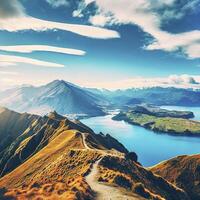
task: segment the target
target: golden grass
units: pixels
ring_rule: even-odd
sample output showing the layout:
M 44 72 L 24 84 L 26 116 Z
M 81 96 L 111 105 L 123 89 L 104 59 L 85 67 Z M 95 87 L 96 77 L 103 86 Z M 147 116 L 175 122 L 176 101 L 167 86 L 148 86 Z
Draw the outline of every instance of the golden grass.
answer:
M 15 198 L 26 199 L 30 197 L 34 197 L 36 199 L 40 197 L 44 199 L 58 199 L 58 195 L 60 200 L 70 196 L 74 199 L 80 199 L 84 196 L 90 198 L 93 194 L 88 185 L 84 180 L 84 176 L 88 171 L 93 161 L 97 160 L 100 155 L 98 152 L 84 149 L 84 147 L 81 134 L 74 130 L 69 130 L 61 133 L 54 139 L 45 147 L 33 156 L 20 166 L 10 173 L 3 177 L 0 181 L 0 188 L 6 187 L 7 191 L 6 196 L 14 196 Z
M 183 191 L 175 186 L 170 184 L 159 176 L 156 176 L 149 171 L 144 169 L 143 167 L 138 164 L 134 162 L 125 160 L 125 159 L 117 157 L 112 157 L 108 156 L 103 158 L 99 165 L 99 169 L 100 173 L 98 177 L 99 181 L 108 183 L 112 185 L 117 185 L 131 192 L 136 193 L 145 198 L 146 197 L 142 195 L 147 195 L 149 199 L 158 200 L 162 200 L 166 199 L 170 200 L 172 199 L 174 200 L 187 199 Z M 143 185 L 143 194 L 137 193 L 136 188 L 138 184 Z
M 161 176 L 170 182 L 181 188 L 187 192 L 191 199 L 200 199 L 200 175 L 199 177 L 200 171 L 200 153 L 199 155 L 183 156 L 179 156 L 171 159 L 167 161 L 161 163 L 150 168 L 152 172 L 156 174 Z

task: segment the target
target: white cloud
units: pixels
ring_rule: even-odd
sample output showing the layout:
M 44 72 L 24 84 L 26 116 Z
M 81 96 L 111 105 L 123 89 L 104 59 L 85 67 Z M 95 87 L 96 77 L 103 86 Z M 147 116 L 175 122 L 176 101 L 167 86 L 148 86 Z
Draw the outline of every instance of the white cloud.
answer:
M 0 71 L 0 75 L 18 75 L 19 73 L 18 72 L 4 71 Z
M 4 64 L 7 63 L 11 63 L 15 64 L 18 63 L 22 63 L 32 65 L 44 67 L 63 67 L 65 66 L 60 64 L 49 62 L 43 61 L 35 59 L 33 59 L 25 57 L 14 56 L 6 55 L 0 55 L 0 63 L 3 62 Z
M 55 22 L 46 20 L 43 20 L 29 16 L 24 12 L 24 8 L 23 7 L 19 2 L 18 0 L 1 0 L 5 3 L 1 3 L 1 7 L 2 13 L 0 11 L 0 30 L 10 31 L 11 32 L 25 30 L 44 31 L 57 29 L 72 32 L 78 34 L 82 36 L 100 39 L 102 39 L 119 38 L 121 36 L 115 31 L 111 30 L 92 26 L 84 25 L 72 24 Z M 11 14 L 15 12 L 15 15 Z
M 15 66 L 16 64 L 17 63 L 6 62 L 0 62 L 0 67 L 2 67 Z
M 192 44 L 188 46 L 188 47 L 183 50 L 185 54 L 186 54 L 190 57 L 189 58 L 193 59 L 196 58 L 200 58 L 200 43 L 196 43 L 198 44 Z
M 106 29 L 87 25 L 70 24 L 64 23 L 55 22 L 44 20 L 39 19 L 27 16 L 28 17 L 22 17 L 10 18 L 6 20 L 0 19 L 0 30 L 5 30 L 11 32 L 13 32 L 23 30 L 24 30 L 44 31 L 57 29 L 72 32 L 82 36 L 93 38 L 102 39 L 118 38 L 121 36 L 115 31 Z
M 12 52 L 29 53 L 36 51 L 43 51 L 54 52 L 66 54 L 77 55 L 81 55 L 79 56 L 85 55 L 86 52 L 81 50 L 65 48 L 55 47 L 56 46 L 39 45 L 19 45 L 15 46 L 0 46 L 0 50 L 5 51 Z
M 169 0 L 165 1 L 153 0 L 117 0 L 113 1 L 105 0 L 95 0 L 91 1 L 85 0 L 85 6 L 79 6 L 82 9 L 86 8 L 88 4 L 92 2 L 96 4 L 98 8 L 95 15 L 90 17 L 90 22 L 95 25 L 99 25 L 101 26 L 105 25 L 120 24 L 131 24 L 136 25 L 142 29 L 146 33 L 152 36 L 154 38 L 145 47 L 146 50 L 154 50 L 175 51 L 180 50 L 184 51 L 189 58 L 200 58 L 199 53 L 192 54 L 195 50 L 194 44 L 200 45 L 200 30 L 195 30 L 191 31 L 182 33 L 172 33 L 165 31 L 161 28 L 166 21 L 175 19 L 180 18 L 184 16 L 186 12 L 195 8 L 200 1 L 198 0 L 184 1 L 180 3 L 178 8 L 177 5 L 177 0 Z M 79 12 L 81 13 L 81 9 Z
M 128 79 L 110 82 L 97 82 L 85 85 L 85 86 L 89 87 L 93 87 L 111 89 L 113 90 L 118 89 L 139 88 L 158 87 L 156 86 L 164 87 L 168 87 L 187 88 L 200 89 L 200 76 L 196 76 L 188 75 L 184 74 L 186 75 L 171 75 L 167 77 L 135 77 Z
M 70 3 L 66 0 L 46 0 L 46 2 L 50 4 L 53 8 L 56 8 L 62 6 L 68 6 L 69 4 Z
M 183 75 L 179 75 L 181 76 L 176 75 L 172 75 L 168 77 L 168 84 L 192 84 L 190 85 L 196 84 L 200 84 L 200 83 L 196 81 L 197 77 L 196 76 L 196 80 L 195 77 L 185 74 Z
M 96 16 L 91 16 L 89 19 L 90 23 L 97 26 L 103 26 L 107 23 L 108 19 L 108 18 L 102 15 L 94 15 Z

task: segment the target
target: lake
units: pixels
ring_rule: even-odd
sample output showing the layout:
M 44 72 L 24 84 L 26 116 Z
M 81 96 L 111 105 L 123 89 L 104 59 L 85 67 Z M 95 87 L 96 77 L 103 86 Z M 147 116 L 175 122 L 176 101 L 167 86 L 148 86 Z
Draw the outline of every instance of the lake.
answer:
M 97 133 L 102 132 L 105 134 L 108 133 L 122 143 L 129 151 L 133 151 L 137 153 L 140 162 L 146 167 L 154 165 L 160 162 L 171 158 L 180 155 L 184 155 L 195 154 L 200 153 L 200 137 L 173 136 L 165 134 L 161 134 L 155 133 L 142 127 L 131 125 L 123 121 L 116 121 L 112 120 L 113 115 L 106 115 L 108 116 L 94 117 L 90 118 L 81 120 L 82 122 L 91 128 Z M 193 111 L 195 115 L 195 120 L 200 120 L 200 108 L 193 108 L 195 107 L 190 108 L 165 106 L 164 108 L 170 109 L 181 110 L 186 110 Z

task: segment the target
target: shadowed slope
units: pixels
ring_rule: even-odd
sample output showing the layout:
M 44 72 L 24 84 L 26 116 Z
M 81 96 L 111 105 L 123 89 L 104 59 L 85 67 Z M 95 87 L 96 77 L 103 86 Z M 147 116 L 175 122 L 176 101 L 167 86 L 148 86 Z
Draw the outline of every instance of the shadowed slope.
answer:
M 151 168 L 151 171 L 161 176 L 166 179 L 170 182 L 185 190 L 191 198 L 193 200 L 199 200 L 200 198 L 200 155 L 193 155 L 191 156 L 179 156 L 169 160 L 161 163 Z
M 35 121 L 39 118 L 39 116 L 27 114 L 28 113 L 20 114 L 16 112 L 12 111 L 11 111 L 5 108 L 0 107 L 0 152 L 10 144 L 23 132 Z

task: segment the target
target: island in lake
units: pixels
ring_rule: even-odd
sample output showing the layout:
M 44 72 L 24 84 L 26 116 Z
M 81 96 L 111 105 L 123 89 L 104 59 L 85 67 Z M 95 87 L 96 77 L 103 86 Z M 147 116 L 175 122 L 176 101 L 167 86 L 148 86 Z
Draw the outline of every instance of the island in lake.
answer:
M 125 112 L 121 112 L 115 116 L 114 115 L 113 120 L 123 120 L 131 124 L 138 125 L 156 132 L 167 133 L 179 135 L 189 135 L 193 136 L 195 135 L 200 136 L 200 122 L 192 120 L 190 119 L 194 117 L 194 113 L 187 111 L 174 111 L 163 109 L 162 109 L 158 107 L 143 105 L 138 105 Z

